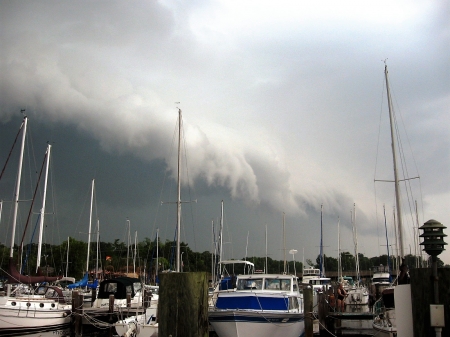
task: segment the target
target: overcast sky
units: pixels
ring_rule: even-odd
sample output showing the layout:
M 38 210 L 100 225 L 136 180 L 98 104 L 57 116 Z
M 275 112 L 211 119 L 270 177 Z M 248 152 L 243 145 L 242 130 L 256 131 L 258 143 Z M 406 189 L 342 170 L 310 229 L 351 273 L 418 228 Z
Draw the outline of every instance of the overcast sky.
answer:
M 414 240 L 417 225 L 414 204 L 417 200 L 419 225 L 433 218 L 450 228 L 450 26 L 448 1 L 279 1 L 275 2 L 253 1 L 0 1 L 0 159 L 3 166 L 22 120 L 20 109 L 25 109 L 29 119 L 28 154 L 40 167 L 48 140 L 52 145 L 51 185 L 46 210 L 46 242 L 58 243 L 70 236 L 87 241 L 91 182 L 95 178 L 95 217 L 99 219 L 101 241 L 126 240 L 128 218 L 133 238 L 136 230 L 139 239 L 154 238 L 159 227 L 161 239 L 173 240 L 176 222 L 176 206 L 160 201 L 176 201 L 176 139 L 177 107 L 183 111 L 184 135 L 182 201 L 197 199 L 197 203 L 184 203 L 182 238 L 195 251 L 211 250 L 212 222 L 218 227 L 222 199 L 225 207 L 224 258 L 265 255 L 265 229 L 267 225 L 268 256 L 283 260 L 283 211 L 285 215 L 286 250 L 297 249 L 296 260 L 315 259 L 319 252 L 321 208 L 323 204 L 323 242 L 326 255 L 337 257 L 339 221 L 342 250 L 353 252 L 351 213 L 355 204 L 358 251 L 369 257 L 386 253 L 383 205 L 385 205 L 390 248 L 396 250 L 393 220 L 394 184 L 373 181 L 394 179 L 383 63 L 386 59 L 405 165 L 400 169 L 401 178 L 421 177 L 410 181 L 412 201 L 402 198 L 405 254 L 415 251 Z M 2 243 L 9 244 L 12 199 L 18 155 L 14 155 L 0 183 L 0 198 L 5 200 L 1 221 Z M 21 196 L 32 195 L 32 185 L 22 184 Z M 26 216 L 21 216 L 16 243 L 22 234 Z M 450 264 L 450 248 L 439 257 Z M 27 213 L 24 201 L 20 211 Z

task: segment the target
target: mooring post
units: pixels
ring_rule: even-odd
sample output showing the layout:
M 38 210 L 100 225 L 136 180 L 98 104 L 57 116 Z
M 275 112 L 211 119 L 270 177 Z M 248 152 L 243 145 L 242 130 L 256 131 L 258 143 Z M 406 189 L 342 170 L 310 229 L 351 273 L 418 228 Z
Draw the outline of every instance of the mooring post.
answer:
M 91 293 L 91 306 L 92 308 L 94 301 L 95 303 L 96 297 L 96 290 L 97 290 L 96 288 L 92 288 Z
M 313 319 L 312 315 L 313 307 L 313 292 L 312 287 L 308 286 L 303 289 L 303 299 L 304 307 L 303 309 L 305 325 L 305 337 L 313 337 Z
M 209 333 L 208 316 L 208 290 L 206 272 L 195 272 L 193 273 L 166 273 L 160 275 L 160 293 L 158 305 L 159 336 L 186 336 L 207 337 Z
M 114 306 L 114 296 L 115 295 L 111 294 L 109 296 L 109 311 L 108 309 L 109 317 L 109 322 L 112 323 L 113 322 Z M 109 330 L 109 337 L 112 337 L 113 333 L 113 329 L 112 324 L 111 324 Z

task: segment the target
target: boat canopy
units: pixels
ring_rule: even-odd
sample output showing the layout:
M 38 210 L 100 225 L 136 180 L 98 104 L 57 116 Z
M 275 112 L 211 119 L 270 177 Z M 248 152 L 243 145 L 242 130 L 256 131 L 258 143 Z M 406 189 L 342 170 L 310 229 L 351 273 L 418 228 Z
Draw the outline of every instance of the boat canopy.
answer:
M 254 263 L 244 260 L 224 260 L 219 262 L 221 266 L 221 274 L 224 275 L 230 275 L 235 274 L 234 269 L 236 264 L 241 265 L 243 266 L 238 267 L 240 272 L 241 268 L 243 268 L 243 274 L 253 274 L 254 272 Z M 227 271 L 226 265 L 232 265 L 232 269 L 231 273 Z
M 142 284 L 140 280 L 136 278 L 122 277 L 117 277 L 119 278 L 110 279 L 102 281 L 100 284 L 98 296 L 99 299 L 108 299 L 110 295 L 114 295 L 115 299 L 126 299 L 127 294 L 130 294 L 133 299 L 136 293 L 140 291 L 142 287 Z

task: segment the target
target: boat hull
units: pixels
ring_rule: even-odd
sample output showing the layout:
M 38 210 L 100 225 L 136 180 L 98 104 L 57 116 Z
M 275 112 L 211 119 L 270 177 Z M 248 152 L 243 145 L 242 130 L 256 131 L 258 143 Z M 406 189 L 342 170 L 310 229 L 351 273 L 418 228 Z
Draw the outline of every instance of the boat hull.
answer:
M 298 337 L 304 335 L 304 314 L 296 312 L 278 312 L 256 311 L 234 310 L 217 310 L 209 312 L 209 321 L 212 326 L 219 337 L 259 337 L 263 336 L 280 337 Z
M 3 307 L 0 307 L 0 336 L 22 336 L 39 332 L 50 331 L 63 330 L 70 327 L 70 311 L 66 310 L 41 310 L 33 309 L 25 310 L 22 308 L 7 308 Z

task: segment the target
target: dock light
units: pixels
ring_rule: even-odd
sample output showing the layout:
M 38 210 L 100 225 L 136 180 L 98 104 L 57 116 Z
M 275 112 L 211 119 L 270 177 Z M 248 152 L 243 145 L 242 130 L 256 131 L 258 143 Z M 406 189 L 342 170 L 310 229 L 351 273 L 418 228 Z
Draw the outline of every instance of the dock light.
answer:
M 424 245 L 424 249 L 432 258 L 433 279 L 434 287 L 434 304 L 430 304 L 430 314 L 431 326 L 435 328 L 436 337 L 441 336 L 442 328 L 445 324 L 442 320 L 444 311 L 443 305 L 439 305 L 439 299 L 438 282 L 439 280 L 437 270 L 437 256 L 445 250 L 444 247 L 447 243 L 444 242 L 444 237 L 448 236 L 442 232 L 446 227 L 441 223 L 432 219 L 426 222 L 423 226 L 418 229 L 423 229 L 423 234 L 419 235 L 425 239 L 420 245 Z
M 424 246 L 423 250 L 434 258 L 445 250 L 444 246 L 448 244 L 444 242 L 444 239 L 447 235 L 443 233 L 443 230 L 447 228 L 441 223 L 432 219 L 427 221 L 424 225 L 418 228 L 423 230 L 423 234 L 419 235 L 425 239 L 420 245 Z

